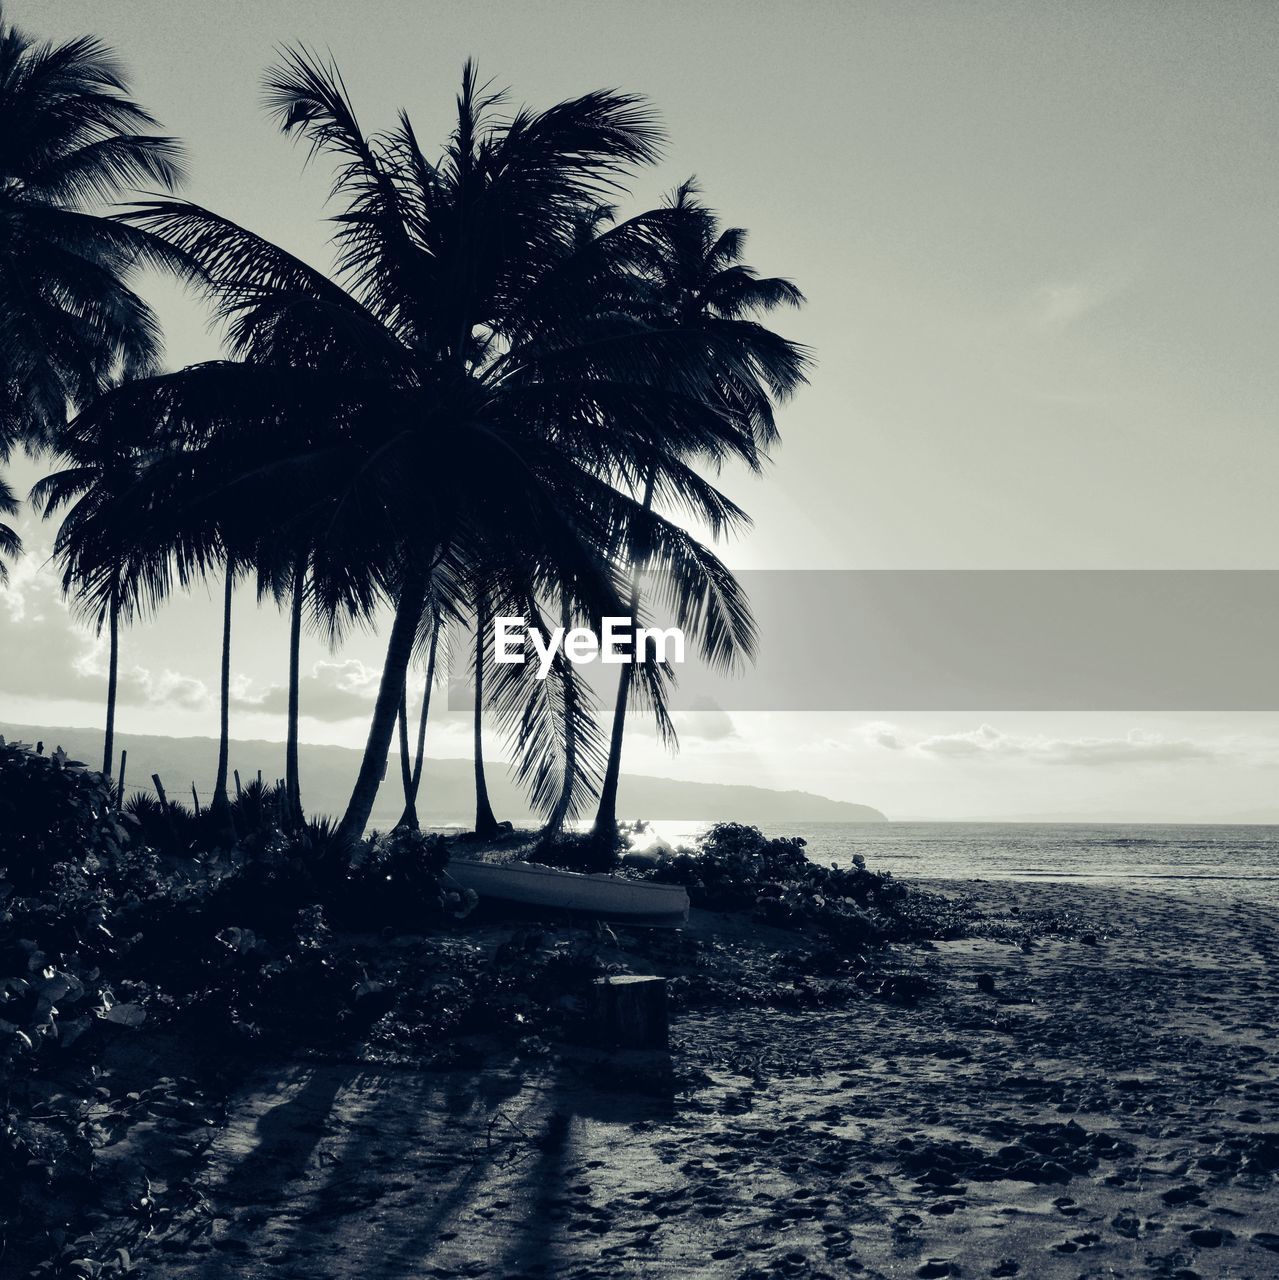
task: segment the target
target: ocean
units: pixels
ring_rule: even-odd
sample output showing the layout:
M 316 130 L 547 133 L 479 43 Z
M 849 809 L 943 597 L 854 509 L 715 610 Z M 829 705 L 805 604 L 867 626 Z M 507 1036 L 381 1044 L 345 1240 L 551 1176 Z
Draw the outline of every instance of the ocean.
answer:
M 811 859 L 846 866 L 854 854 L 864 855 L 868 867 L 903 877 L 1000 879 L 1111 882 L 1170 893 L 1208 895 L 1217 900 L 1244 897 L 1279 905 L 1279 826 L 1151 824 L 913 823 L 890 822 L 881 824 L 795 823 L 766 834 L 802 836 Z M 696 837 L 707 824 L 657 822 L 651 825 L 670 843 L 677 845 Z
M 1279 906 L 1279 826 L 1260 825 L 957 823 L 856 823 L 789 823 L 761 829 L 771 836 L 801 836 L 807 843 L 807 856 L 816 861 L 848 866 L 854 854 L 864 855 L 868 867 L 904 878 L 999 879 L 1118 883 L 1153 891 L 1209 897 L 1217 901 L 1245 898 Z M 649 830 L 675 847 L 693 842 L 709 824 L 660 820 L 649 823 Z

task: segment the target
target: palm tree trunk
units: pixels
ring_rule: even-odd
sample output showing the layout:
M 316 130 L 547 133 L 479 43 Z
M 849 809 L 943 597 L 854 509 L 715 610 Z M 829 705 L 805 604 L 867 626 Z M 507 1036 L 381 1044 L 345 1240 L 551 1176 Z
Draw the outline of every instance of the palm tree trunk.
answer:
M 286 749 L 286 806 L 287 820 L 294 829 L 300 829 L 304 820 L 300 799 L 299 745 L 300 683 L 300 647 L 305 586 L 306 558 L 299 558 L 294 570 L 291 602 Z
M 225 575 L 220 686 L 220 724 L 218 764 L 213 797 L 210 810 L 218 837 L 234 845 L 236 836 L 227 790 L 229 769 L 229 720 L 231 628 L 234 575 L 232 567 L 228 564 Z
M 419 717 L 415 755 L 411 773 L 405 784 L 405 809 L 397 825 L 416 831 L 420 829 L 416 805 L 424 763 L 425 740 L 435 668 L 439 628 L 439 622 L 437 617 L 433 622 L 422 703 Z M 403 719 L 402 753 L 407 747 L 407 713 Z
M 474 763 L 476 802 L 475 834 L 482 838 L 493 838 L 497 833 L 498 825 L 489 800 L 486 783 L 483 758 L 482 737 L 484 655 L 485 646 L 484 634 L 489 622 L 486 602 L 482 596 L 477 602 L 474 728 Z
M 577 768 L 576 759 L 576 685 L 571 668 L 567 676 L 564 690 L 565 706 L 564 768 L 561 790 L 557 802 L 542 831 L 541 840 L 552 841 L 560 834 L 572 803 Z M 563 595 L 561 607 L 561 625 L 566 636 L 570 632 L 572 619 L 568 596 Z
M 622 750 L 631 680 L 632 667 L 624 667 L 617 692 L 610 739 L 610 749 L 592 833 L 592 842 L 600 847 L 611 847 L 616 838 L 616 809 Z
M 119 577 L 114 575 L 111 585 L 108 622 L 109 644 L 109 664 L 103 773 L 108 781 L 112 779 L 114 759 L 114 728 L 118 681 Z
M 413 798 L 415 803 L 419 788 L 424 765 L 424 754 L 426 731 L 435 671 L 440 622 L 437 616 L 433 623 L 428 653 L 428 661 L 424 687 L 423 701 L 420 714 L 412 783 Z
M 635 668 L 633 664 L 621 667 L 610 740 L 610 748 L 596 816 L 592 831 L 592 842 L 599 848 L 611 848 L 616 838 L 616 808 L 625 725 L 630 690 Z M 639 580 L 643 565 L 642 558 L 637 549 L 633 548 L 630 614 L 633 624 L 639 601 Z M 646 480 L 643 498 L 643 510 L 647 513 L 651 508 L 655 476 L 651 470 Z M 633 663 L 638 661 L 640 655 L 633 653 Z
M 397 716 L 397 724 L 401 779 L 403 792 L 405 799 L 405 807 L 397 824 L 397 829 L 418 830 L 416 815 L 412 810 L 411 794 L 412 788 L 412 765 L 409 758 L 408 719 L 407 698 L 407 680 L 401 690 Z
M 419 570 L 412 570 L 406 574 L 389 639 L 387 653 L 361 767 L 346 811 L 336 833 L 336 840 L 351 846 L 362 837 L 382 779 L 393 734 L 400 700 L 426 592 L 427 575 Z

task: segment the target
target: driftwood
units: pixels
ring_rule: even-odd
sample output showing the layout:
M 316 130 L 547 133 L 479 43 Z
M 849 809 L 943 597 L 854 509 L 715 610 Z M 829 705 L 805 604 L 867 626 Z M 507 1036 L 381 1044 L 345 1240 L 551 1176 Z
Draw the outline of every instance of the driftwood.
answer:
M 630 1049 L 666 1049 L 669 1042 L 669 1025 L 666 979 L 655 976 L 628 975 L 597 979 L 593 984 L 588 1015 L 592 1038 L 602 1046 Z

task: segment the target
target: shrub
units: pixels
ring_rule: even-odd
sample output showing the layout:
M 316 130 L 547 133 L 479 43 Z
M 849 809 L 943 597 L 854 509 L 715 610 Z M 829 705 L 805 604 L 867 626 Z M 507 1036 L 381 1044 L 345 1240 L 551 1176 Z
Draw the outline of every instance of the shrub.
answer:
M 529 861 L 552 867 L 583 873 L 609 872 L 615 869 L 619 862 L 619 846 L 602 846 L 591 832 L 562 831 L 551 838 L 542 838 L 526 856 Z
M 116 854 L 130 842 L 129 819 L 117 813 L 113 789 L 106 779 L 58 750 L 48 757 L 21 743 L 6 744 L 0 738 L 0 868 L 18 892 L 38 891 L 46 885 L 52 867 L 61 860 Z
M 848 947 L 904 935 L 894 918 L 908 891 L 887 873 L 872 872 L 859 863 L 847 869 L 821 865 L 808 859 L 802 837 L 767 838 L 756 827 L 735 823 L 716 823 L 700 840 L 694 852 L 685 851 L 663 861 L 649 874 L 656 879 L 686 886 L 693 906 L 716 911 L 752 910 L 765 922 L 784 926 L 813 925 L 837 946 Z
M 449 858 L 448 844 L 442 836 L 398 828 L 386 834 L 376 833 L 358 846 L 346 870 L 343 890 L 333 906 L 340 922 L 350 927 L 420 930 L 471 910 L 475 895 L 446 884 L 441 877 Z

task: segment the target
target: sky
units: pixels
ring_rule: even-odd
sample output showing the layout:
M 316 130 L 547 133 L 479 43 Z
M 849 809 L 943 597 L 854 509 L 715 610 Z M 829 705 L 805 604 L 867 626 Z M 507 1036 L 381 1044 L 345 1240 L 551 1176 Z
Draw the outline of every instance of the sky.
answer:
M 386 124 L 405 105 L 423 138 L 443 138 L 464 58 L 535 107 L 602 85 L 648 94 L 670 135 L 665 160 L 633 185 L 636 210 L 693 173 L 728 223 L 750 228 L 749 260 L 799 283 L 810 302 L 777 325 L 816 351 L 812 384 L 780 413 L 784 443 L 764 479 L 728 474 L 724 487 L 754 516 L 754 530 L 721 552 L 737 568 L 1153 569 L 1278 568 L 1279 382 L 1279 239 L 1273 232 L 1279 197 L 1279 7 L 1249 3 L 745 3 L 423 3 L 389 0 L 197 4 L 6 0 L 6 17 L 34 33 L 60 39 L 90 30 L 114 46 L 130 69 L 135 93 L 188 147 L 190 195 L 325 266 L 327 172 L 270 127 L 258 104 L 260 78 L 278 46 L 301 40 L 336 57 L 366 128 Z M 1029 713 L 956 716 L 869 712 L 684 714 L 681 756 L 667 757 L 643 723 L 632 723 L 624 764 L 635 771 L 805 789 L 877 806 L 895 817 L 1225 818 L 1273 811 L 1279 715 Z M 0 596 L 0 721 L 98 725 L 104 684 L 102 646 L 69 615 L 44 558 L 52 531 L 23 521 L 31 552 Z M 202 591 L 126 634 L 121 730 L 186 735 L 216 733 L 217 605 Z M 362 745 L 383 641 L 365 634 L 334 653 L 307 643 L 303 733 L 309 741 Z M 233 736 L 280 739 L 287 624 L 244 591 L 235 609 Z M 148 280 L 176 366 L 218 354 L 199 306 L 162 280 Z M 431 752 L 463 755 L 466 727 L 456 715 L 432 726 Z M 10 481 L 25 490 L 45 465 L 16 459 Z

